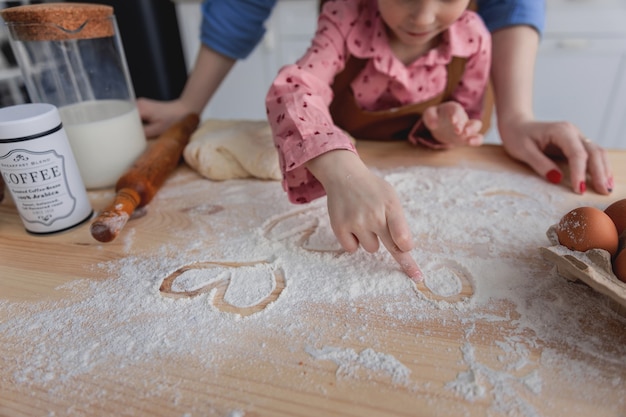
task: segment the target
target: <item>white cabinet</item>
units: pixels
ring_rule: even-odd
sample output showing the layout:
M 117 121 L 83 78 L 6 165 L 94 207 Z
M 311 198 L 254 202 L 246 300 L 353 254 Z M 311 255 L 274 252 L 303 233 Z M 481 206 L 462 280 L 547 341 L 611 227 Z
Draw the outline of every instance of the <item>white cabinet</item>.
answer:
M 544 120 L 567 120 L 576 124 L 587 135 L 608 148 L 626 148 L 626 23 L 626 0 L 547 0 L 547 21 L 537 60 L 535 75 L 534 104 L 536 118 Z M 202 117 L 265 119 L 264 97 L 279 68 L 285 64 L 294 62 L 307 48 L 316 27 L 318 0 L 279 0 L 267 24 L 267 33 L 263 41 L 247 59 L 237 63 L 204 112 Z M 200 23 L 199 0 L 178 1 L 178 9 L 188 66 L 192 66 L 199 44 L 198 36 Z M 492 129 L 487 138 L 488 142 L 499 142 L 496 129 Z
M 626 37 L 624 40 L 608 39 L 587 39 L 578 41 L 546 40 L 542 46 L 538 59 L 536 73 L 534 106 L 537 118 L 551 120 L 567 119 L 575 123 L 585 135 L 601 143 L 606 147 L 626 147 L 626 137 L 620 138 L 617 131 L 609 132 L 608 127 L 615 122 L 614 118 L 626 115 L 626 96 L 615 95 L 616 87 L 626 76 Z

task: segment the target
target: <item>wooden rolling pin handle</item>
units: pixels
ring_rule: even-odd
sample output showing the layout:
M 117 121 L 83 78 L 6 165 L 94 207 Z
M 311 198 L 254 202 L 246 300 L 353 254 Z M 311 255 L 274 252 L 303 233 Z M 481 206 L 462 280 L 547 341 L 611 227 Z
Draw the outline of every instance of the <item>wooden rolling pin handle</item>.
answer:
M 118 191 L 114 201 L 111 205 L 104 209 L 92 223 L 90 230 L 93 237 L 100 242 L 109 242 L 115 239 L 123 228 L 135 209 L 140 203 L 140 196 L 135 190 L 128 188 L 123 188 Z
M 100 242 L 109 242 L 116 238 L 136 208 L 144 206 L 149 203 L 168 176 L 172 173 L 179 163 L 183 150 L 199 123 L 199 116 L 195 114 L 189 114 L 161 134 L 152 145 L 146 149 L 116 183 L 116 190 L 117 194 L 114 202 L 101 213 L 91 225 L 91 235 Z
M 165 181 L 178 165 L 185 147 L 188 143 L 191 135 L 199 125 L 199 118 L 197 114 L 188 114 L 161 134 L 135 162 L 116 183 L 116 190 L 124 188 L 132 188 L 140 195 L 140 207 L 147 205 L 152 199 Z

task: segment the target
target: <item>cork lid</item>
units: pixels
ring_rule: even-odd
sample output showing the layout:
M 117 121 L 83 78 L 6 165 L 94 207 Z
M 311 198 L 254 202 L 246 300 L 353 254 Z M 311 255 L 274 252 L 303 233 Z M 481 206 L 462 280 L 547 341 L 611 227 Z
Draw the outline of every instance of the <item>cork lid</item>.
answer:
M 0 15 L 5 21 L 14 38 L 23 41 L 65 40 L 70 39 L 86 39 L 113 36 L 115 30 L 113 22 L 113 7 L 105 5 L 85 3 L 43 3 L 39 4 L 25 5 L 7 8 L 0 11 Z

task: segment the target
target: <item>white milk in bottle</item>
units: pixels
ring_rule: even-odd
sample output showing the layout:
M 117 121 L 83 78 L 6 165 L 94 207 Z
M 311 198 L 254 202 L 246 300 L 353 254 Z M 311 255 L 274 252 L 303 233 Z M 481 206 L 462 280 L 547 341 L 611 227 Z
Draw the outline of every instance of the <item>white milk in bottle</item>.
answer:
M 59 109 L 69 141 L 78 164 L 82 179 L 88 189 L 94 189 L 113 186 L 117 181 L 146 148 L 146 141 L 136 106 L 132 102 L 121 100 L 98 100 L 79 103 L 63 107 Z

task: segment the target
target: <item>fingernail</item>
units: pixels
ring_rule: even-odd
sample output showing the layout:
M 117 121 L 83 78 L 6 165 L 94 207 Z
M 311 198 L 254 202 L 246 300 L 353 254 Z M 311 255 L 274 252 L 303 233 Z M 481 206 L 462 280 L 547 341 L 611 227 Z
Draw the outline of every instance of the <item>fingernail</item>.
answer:
M 579 185 L 579 190 L 580 194 L 584 194 L 586 190 L 586 185 L 585 181 L 581 181 Z
M 607 188 L 609 192 L 612 192 L 614 187 L 614 180 L 613 176 L 610 176 L 608 180 Z
M 417 269 L 413 271 L 406 271 L 408 272 L 407 274 L 411 280 L 412 280 L 417 283 L 421 282 L 423 279 L 423 275 L 420 269 Z
M 560 183 L 562 179 L 562 175 L 558 170 L 554 169 L 545 174 L 548 181 L 554 184 L 558 184 Z

